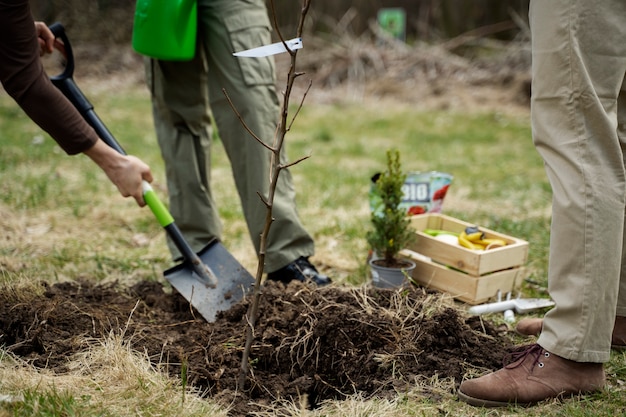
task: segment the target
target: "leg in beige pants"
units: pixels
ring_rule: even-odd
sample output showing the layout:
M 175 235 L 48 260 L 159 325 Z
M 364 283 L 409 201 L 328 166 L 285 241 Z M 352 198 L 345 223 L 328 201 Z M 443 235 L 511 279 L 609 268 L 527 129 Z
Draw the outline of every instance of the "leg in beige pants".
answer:
M 531 2 L 530 17 L 532 31 L 533 77 L 531 110 L 534 142 L 544 161 L 553 192 L 553 205 L 548 282 L 550 294 L 557 306 L 546 314 L 538 344 L 548 351 L 561 357 L 580 362 L 606 362 L 609 358 L 611 335 L 616 314 L 626 316 L 626 270 L 623 251 L 626 184 L 624 159 L 626 110 L 624 79 L 626 72 L 626 2 L 619 0 L 558 0 L 548 1 L 540 0 Z

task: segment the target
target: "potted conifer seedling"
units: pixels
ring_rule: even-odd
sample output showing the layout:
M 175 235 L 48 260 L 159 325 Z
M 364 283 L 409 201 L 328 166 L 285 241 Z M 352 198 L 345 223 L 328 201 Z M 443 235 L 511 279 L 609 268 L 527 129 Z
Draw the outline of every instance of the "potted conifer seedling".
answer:
M 410 260 L 399 256 L 399 252 L 404 249 L 413 237 L 413 232 L 410 227 L 410 221 L 405 210 L 400 205 L 403 199 L 403 186 L 407 176 L 402 172 L 399 154 L 398 150 L 388 150 L 387 155 L 387 169 L 376 176 L 372 192 L 375 199 L 371 213 L 372 230 L 367 232 L 366 238 L 373 252 L 373 256 L 369 261 L 373 284 L 378 287 L 397 287 L 403 285 L 406 278 L 415 267 L 415 263 Z

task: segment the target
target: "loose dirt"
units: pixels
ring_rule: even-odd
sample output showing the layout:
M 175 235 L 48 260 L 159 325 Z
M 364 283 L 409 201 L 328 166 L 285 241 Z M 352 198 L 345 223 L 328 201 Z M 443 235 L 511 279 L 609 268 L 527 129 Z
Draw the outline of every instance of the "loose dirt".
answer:
M 177 378 L 181 378 L 182 364 L 186 364 L 189 384 L 231 407 L 233 416 L 248 415 L 260 406 L 278 398 L 298 400 L 305 395 L 311 407 L 326 399 L 341 399 L 358 392 L 367 398 L 392 396 L 415 387 L 416 380 L 421 377 L 453 378 L 457 386 L 470 368 L 495 369 L 500 368 L 503 355 L 511 348 L 510 339 L 491 324 L 476 317 L 465 317 L 438 295 L 419 287 L 397 290 L 386 290 L 369 287 L 346 287 L 334 286 L 318 288 L 295 282 L 287 285 L 271 282 L 265 283 L 250 362 L 252 371 L 247 379 L 245 393 L 237 388 L 249 298 L 220 315 L 214 323 L 205 322 L 181 296 L 158 283 L 143 281 L 129 288 L 115 285 L 97 286 L 90 283 L 59 283 L 51 286 L 42 282 L 44 294 L 17 304 L 8 294 L 0 293 L 0 341 L 8 351 L 39 367 L 62 374 L 67 371 L 68 358 L 88 348 L 86 340 L 104 338 L 112 332 L 122 335 L 134 349 L 147 353 L 155 365 Z M 425 389 L 423 395 L 434 396 Z

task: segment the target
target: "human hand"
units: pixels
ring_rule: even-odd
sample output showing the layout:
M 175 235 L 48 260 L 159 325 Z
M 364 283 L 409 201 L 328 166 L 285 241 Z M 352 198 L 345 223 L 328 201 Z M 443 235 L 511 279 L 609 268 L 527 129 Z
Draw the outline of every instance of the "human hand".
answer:
M 35 24 L 40 50 L 40 56 L 42 56 L 46 53 L 52 53 L 54 48 L 55 41 L 55 37 L 48 27 L 44 22 L 37 21 Z
M 123 155 L 106 145 L 102 140 L 98 140 L 93 147 L 84 152 L 88 156 L 103 169 L 110 181 L 115 184 L 122 196 L 127 197 L 132 196 L 140 207 L 146 206 L 143 196 L 143 192 L 142 183 L 144 180 L 150 183 L 153 179 L 149 166 L 136 157 L 129 155 Z
M 143 195 L 142 181 L 152 182 L 153 178 L 149 167 L 140 159 L 131 155 L 120 155 L 123 159 L 122 163 L 113 169 L 105 171 L 110 180 L 116 185 L 122 196 L 127 197 L 132 196 L 141 208 L 146 205 Z

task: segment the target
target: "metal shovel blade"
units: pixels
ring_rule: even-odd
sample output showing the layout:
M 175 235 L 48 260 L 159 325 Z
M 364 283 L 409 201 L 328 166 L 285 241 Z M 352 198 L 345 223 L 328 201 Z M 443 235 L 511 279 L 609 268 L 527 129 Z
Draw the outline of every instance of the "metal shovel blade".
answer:
M 197 255 L 205 265 L 209 265 L 217 277 L 217 286 L 213 288 L 201 281 L 188 262 L 184 262 L 165 271 L 164 276 L 170 283 L 203 317 L 208 322 L 214 322 L 219 312 L 228 310 L 232 306 L 237 303 L 250 293 L 256 281 L 249 272 L 233 257 L 219 241 L 215 240 L 205 246 Z

